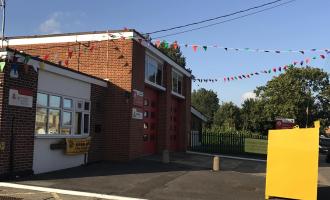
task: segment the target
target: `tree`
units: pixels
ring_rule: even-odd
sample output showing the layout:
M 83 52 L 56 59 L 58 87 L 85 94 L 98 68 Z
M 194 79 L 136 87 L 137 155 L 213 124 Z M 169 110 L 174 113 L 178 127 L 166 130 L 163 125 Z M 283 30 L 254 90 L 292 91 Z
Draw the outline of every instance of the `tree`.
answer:
M 267 118 L 264 113 L 264 102 L 258 99 L 248 99 L 243 102 L 242 106 L 241 111 L 242 129 L 245 130 L 252 132 L 259 133 L 266 135 L 268 130 L 272 128 L 273 128 L 273 122 L 267 119 Z
M 163 41 L 164 42 L 161 42 L 158 48 L 158 49 L 164 53 L 168 56 L 178 64 L 183 67 L 187 66 L 186 65 L 185 57 L 183 56 L 179 46 L 175 43 L 174 43 L 169 46 L 167 42 Z
M 240 108 L 236 106 L 233 102 L 228 102 L 230 103 L 225 103 L 221 105 L 214 115 L 214 124 L 212 125 L 220 127 L 224 130 L 240 130 L 241 119 L 240 118 Z
M 209 126 L 212 122 L 212 121 L 214 114 L 217 110 L 219 106 L 219 100 L 216 93 L 214 91 L 210 90 L 206 90 L 205 88 L 200 88 L 202 89 L 194 90 L 192 93 L 191 98 L 191 102 L 194 107 L 208 117 L 209 121 Z
M 277 117 L 294 118 L 299 126 L 304 127 L 307 125 L 311 125 L 314 120 L 319 119 L 324 119 L 328 124 L 329 111 L 324 109 L 329 106 L 329 100 L 326 96 L 327 92 L 326 91 L 329 87 L 329 75 L 321 70 L 322 69 L 308 67 L 304 68 L 296 68 L 290 67 L 287 72 L 268 82 L 265 86 L 259 87 L 254 91 L 263 103 L 263 113 L 267 120 L 273 120 Z

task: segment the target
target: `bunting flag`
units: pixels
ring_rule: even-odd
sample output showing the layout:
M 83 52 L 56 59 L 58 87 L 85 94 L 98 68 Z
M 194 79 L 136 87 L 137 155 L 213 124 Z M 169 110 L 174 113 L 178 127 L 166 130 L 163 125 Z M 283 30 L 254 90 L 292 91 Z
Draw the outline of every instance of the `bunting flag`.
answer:
M 0 72 L 3 72 L 4 70 L 4 68 L 6 64 L 6 62 L 0 62 Z
M 228 82 L 236 80 L 249 79 L 255 76 L 258 76 L 262 74 L 271 74 L 272 72 L 275 73 L 283 73 L 281 72 L 286 71 L 290 68 L 292 68 L 297 65 L 297 63 L 299 62 L 295 61 L 291 64 L 277 67 L 274 67 L 270 69 L 261 70 L 260 72 L 248 73 L 235 76 L 225 76 L 223 79 L 224 82 Z M 203 82 L 216 82 L 219 80 L 217 79 L 206 79 L 194 78 L 193 81 L 196 82 L 196 81 L 200 83 Z M 305 63 L 307 64 L 311 62 L 311 60 L 310 58 L 306 58 L 304 63 L 304 60 L 300 61 L 301 66 L 302 65 Z M 322 59 L 324 59 L 327 57 L 324 55 L 320 55 L 321 60 Z M 313 57 L 313 60 L 317 59 L 317 57 Z M 276 77 L 275 75 L 274 77 Z
M 196 52 L 198 47 L 197 45 L 193 45 L 192 47 L 194 52 Z

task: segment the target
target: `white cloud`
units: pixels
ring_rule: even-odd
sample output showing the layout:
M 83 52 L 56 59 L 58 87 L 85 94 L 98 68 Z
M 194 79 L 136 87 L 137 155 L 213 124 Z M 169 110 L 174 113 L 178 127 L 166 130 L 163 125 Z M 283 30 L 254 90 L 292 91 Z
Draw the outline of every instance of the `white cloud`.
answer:
M 254 92 L 250 91 L 245 93 L 242 95 L 242 102 L 243 102 L 248 99 L 255 99 L 256 98 L 256 94 Z
M 60 17 L 63 16 L 63 13 L 59 12 L 55 12 L 46 20 L 40 24 L 39 29 L 42 33 L 48 34 L 52 34 L 61 33 L 61 28 Z

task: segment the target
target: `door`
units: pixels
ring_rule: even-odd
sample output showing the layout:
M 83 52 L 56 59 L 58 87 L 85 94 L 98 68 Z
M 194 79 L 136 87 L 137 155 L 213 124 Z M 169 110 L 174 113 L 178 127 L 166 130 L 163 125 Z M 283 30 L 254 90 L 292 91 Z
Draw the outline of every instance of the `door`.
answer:
M 158 92 L 149 88 L 145 88 L 144 95 L 144 131 L 143 138 L 144 154 L 148 155 L 151 154 L 155 154 L 156 152 L 157 138 L 158 132 L 157 134 L 158 113 Z
M 179 106 L 179 102 L 177 98 L 172 97 L 171 106 L 170 119 L 171 117 L 170 130 L 170 151 L 178 151 L 179 149 L 179 141 L 180 123 L 180 114 L 179 110 L 180 110 Z

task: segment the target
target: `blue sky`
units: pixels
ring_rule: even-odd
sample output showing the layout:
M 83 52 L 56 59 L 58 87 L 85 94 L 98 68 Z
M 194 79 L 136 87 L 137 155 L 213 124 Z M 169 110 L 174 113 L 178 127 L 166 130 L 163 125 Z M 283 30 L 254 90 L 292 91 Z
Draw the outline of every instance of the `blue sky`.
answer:
M 49 33 L 58 33 L 120 29 L 124 27 L 133 28 L 141 32 L 148 32 L 214 17 L 268 2 L 272 0 L 183 0 L 148 0 L 130 1 L 96 0 L 92 1 L 82 0 L 58 0 L 54 1 L 46 0 L 7 0 L 7 15 L 6 36 L 29 35 Z M 177 41 L 181 44 L 217 45 L 238 48 L 277 49 L 281 50 L 294 49 L 330 48 L 329 26 L 330 12 L 330 0 L 298 0 L 289 4 L 251 16 L 215 26 L 179 35 L 163 38 L 168 41 Z M 222 80 L 224 76 L 240 75 L 280 66 L 311 57 L 318 54 L 281 53 L 281 54 L 225 51 L 220 49 L 210 48 L 205 52 L 200 50 L 195 53 L 191 48 L 182 47 L 183 52 L 187 59 L 187 67 L 191 68 L 195 77 L 208 78 L 217 78 Z M 239 81 L 214 83 L 193 84 L 194 89 L 202 87 L 216 91 L 221 101 L 232 101 L 240 106 L 244 94 L 253 90 L 258 86 L 263 85 L 272 78 L 274 74 L 270 74 Z M 330 61 L 319 59 L 311 64 L 321 68 L 330 73 Z M 163 35 L 159 34 L 153 37 Z

